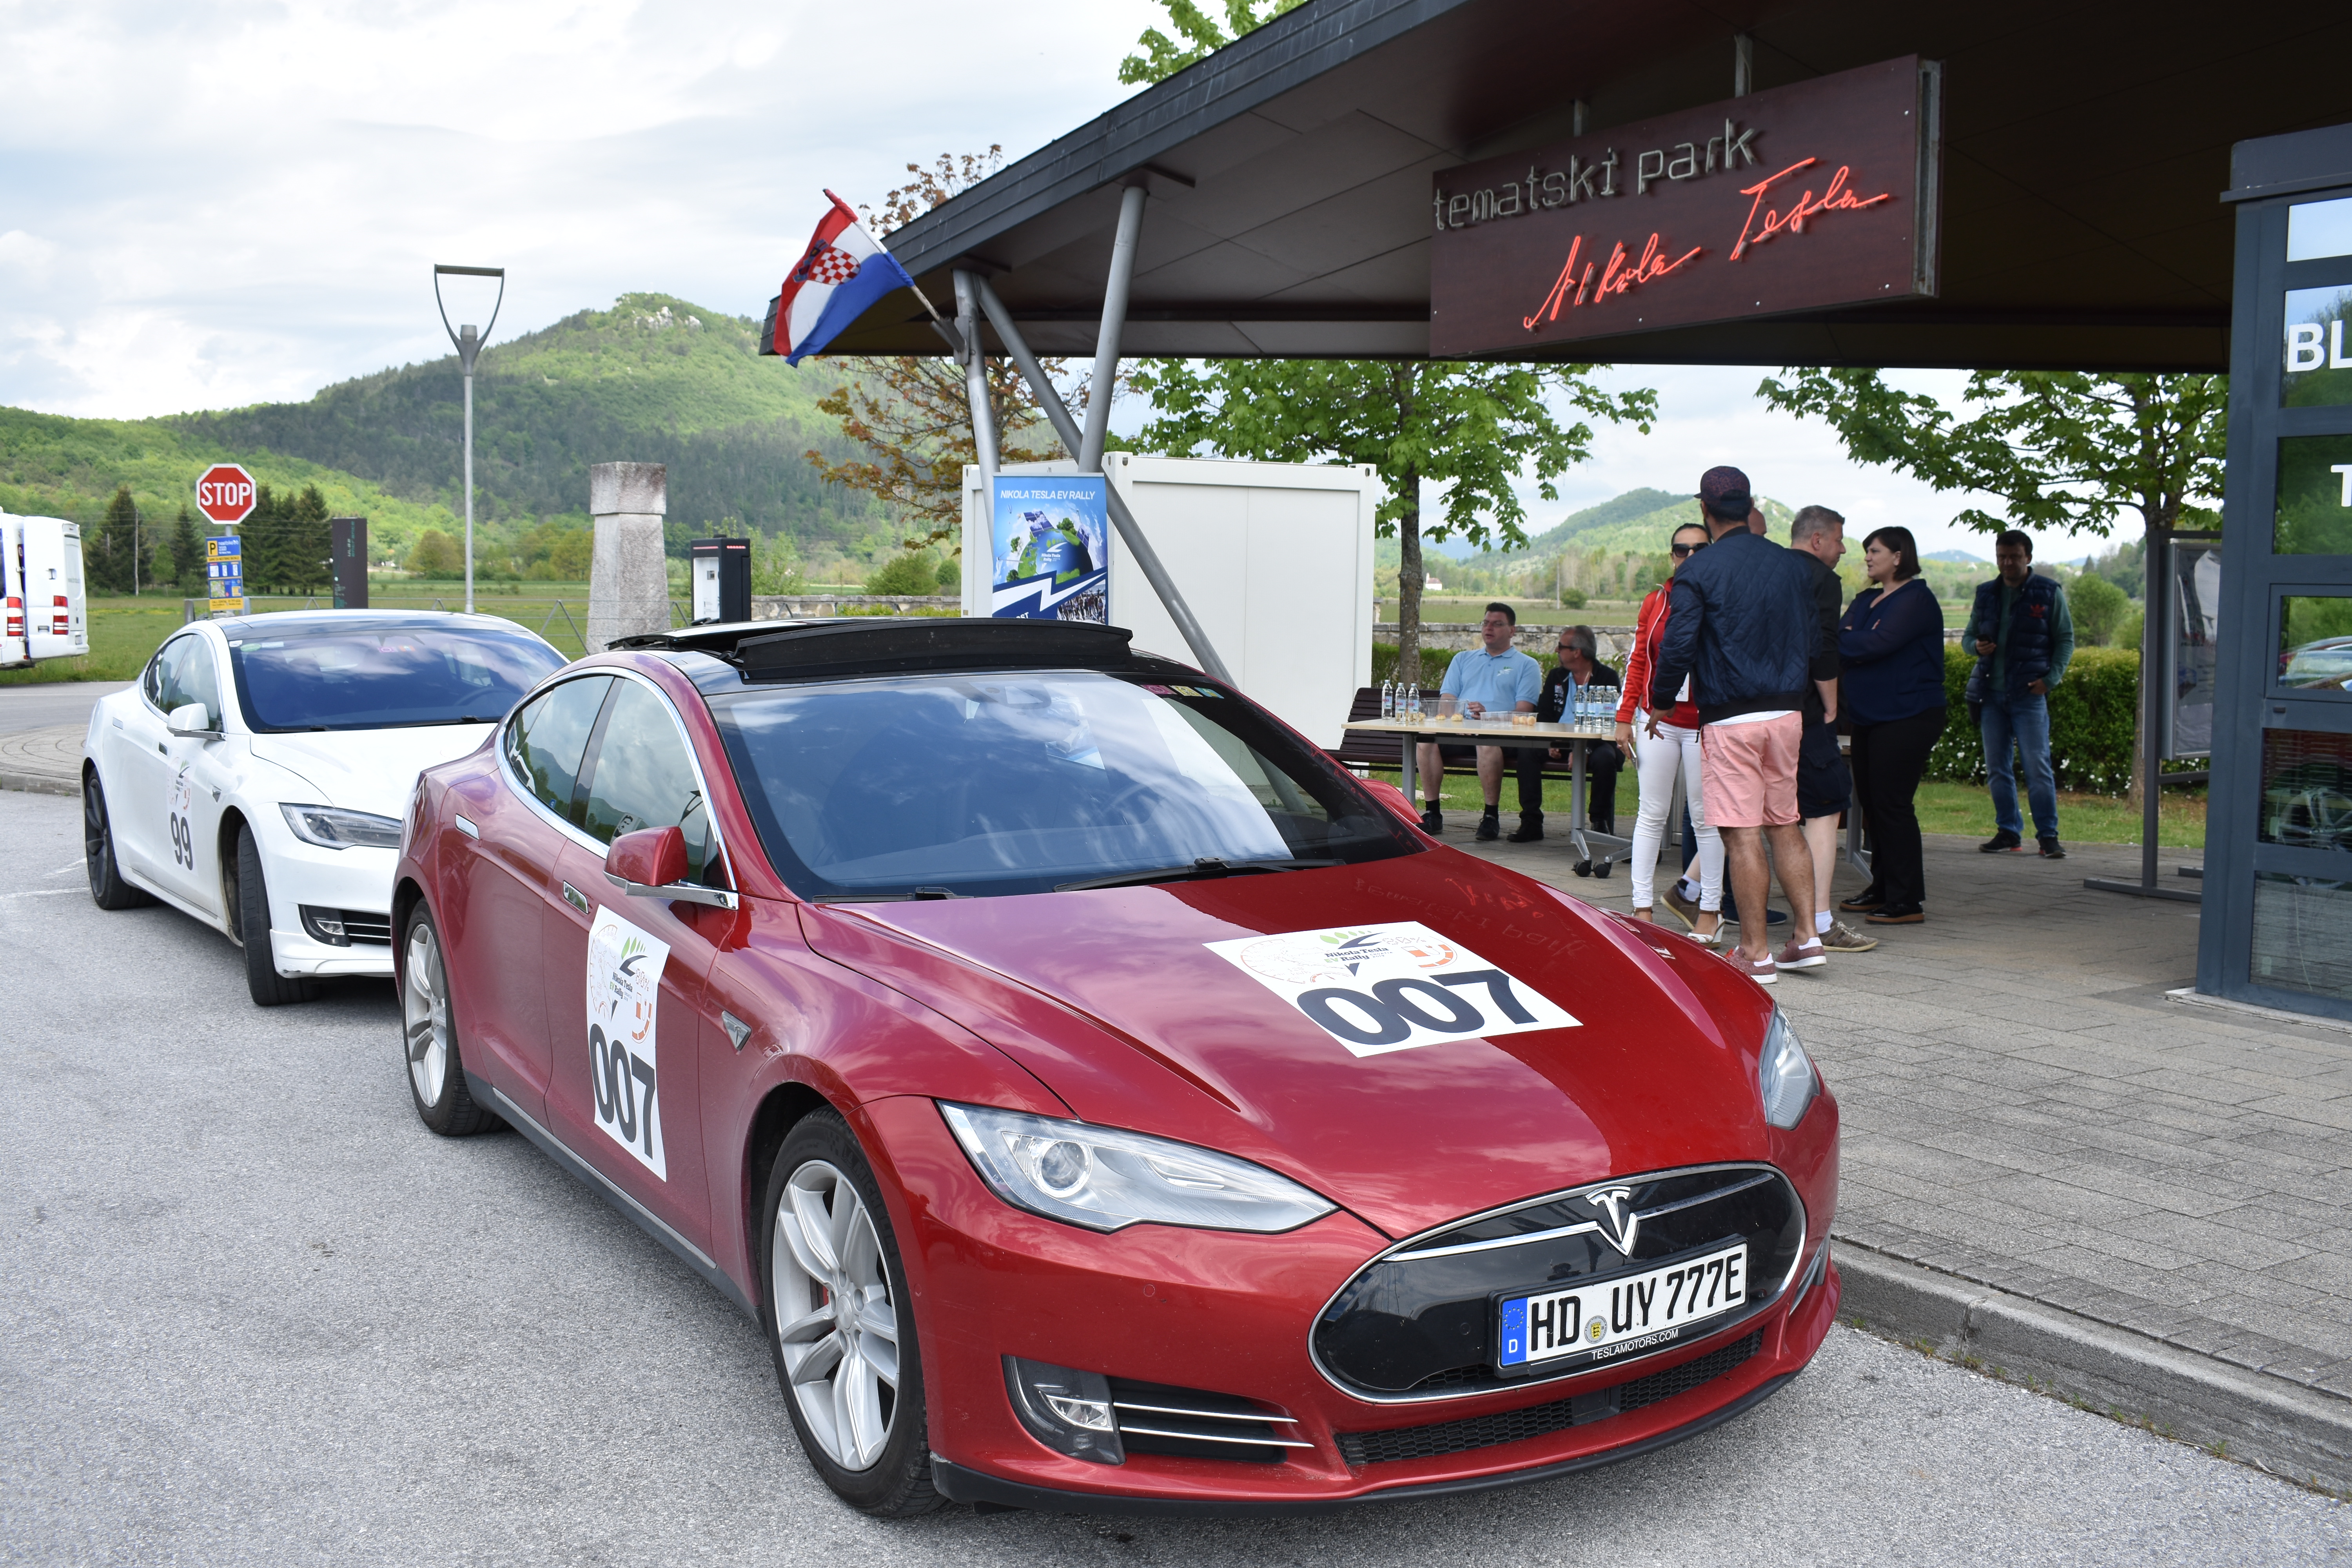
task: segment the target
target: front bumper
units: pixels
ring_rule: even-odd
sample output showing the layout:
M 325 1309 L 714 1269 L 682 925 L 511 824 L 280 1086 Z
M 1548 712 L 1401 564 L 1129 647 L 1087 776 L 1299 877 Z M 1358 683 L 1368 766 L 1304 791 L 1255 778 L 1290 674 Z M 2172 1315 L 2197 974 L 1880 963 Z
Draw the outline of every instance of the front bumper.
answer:
M 391 942 L 353 940 L 346 946 L 320 940 L 305 929 L 301 908 L 371 912 L 386 922 L 398 853 L 395 848 L 358 847 L 338 850 L 317 847 L 296 837 L 274 811 L 275 823 L 257 813 L 251 820 L 263 858 L 264 878 L 269 894 L 272 956 L 276 972 L 284 976 L 391 976 L 394 973 Z
M 1360 1400 L 1318 1372 L 1309 1355 L 1308 1331 L 1327 1300 L 1389 1240 L 1344 1211 L 1277 1237 L 1139 1226 L 1106 1237 L 1042 1219 L 1006 1206 L 980 1183 L 930 1101 L 908 1097 L 862 1108 L 908 1200 L 899 1241 L 918 1307 L 937 1486 L 950 1499 L 1032 1508 L 1120 1513 L 1318 1511 L 1378 1498 L 1430 1496 L 1545 1479 L 1652 1451 L 1717 1425 L 1768 1397 L 1810 1362 L 1834 1318 L 1840 1285 L 1833 1267 L 1818 1269 L 1834 1185 L 1789 1172 L 1809 1210 L 1804 1260 L 1780 1300 L 1743 1322 L 1633 1361 L 1492 1393 L 1404 1405 Z M 1265 1463 L 1132 1451 L 1118 1467 L 1069 1458 L 1045 1446 L 1019 1423 L 1005 1392 L 1005 1355 L 1254 1402 L 1291 1423 L 1284 1430 L 1312 1444 Z M 1411 1457 L 1351 1463 L 1343 1448 L 1365 1454 L 1363 1435 L 1540 1414 L 1556 1405 L 1561 1416 L 1518 1423 L 1535 1435 Z M 1606 1396 L 1590 1417 L 1583 1402 L 1700 1362 L 1727 1368 L 1688 1388 L 1664 1379 L 1633 1409 Z M 1819 1131 L 1833 1143 L 1834 1116 Z

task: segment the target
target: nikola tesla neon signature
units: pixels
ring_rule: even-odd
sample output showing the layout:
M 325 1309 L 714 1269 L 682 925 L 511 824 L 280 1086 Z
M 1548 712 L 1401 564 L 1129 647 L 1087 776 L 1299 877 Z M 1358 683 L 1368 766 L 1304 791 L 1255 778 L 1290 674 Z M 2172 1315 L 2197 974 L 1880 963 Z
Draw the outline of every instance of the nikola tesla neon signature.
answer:
M 1561 310 L 1598 303 L 1672 273 L 1700 257 L 1706 247 L 1695 247 L 1668 261 L 1660 252 L 1660 234 L 1653 232 L 1637 259 L 1626 266 L 1627 249 L 1623 242 L 1617 243 L 1595 286 L 1596 261 L 1585 259 L 1580 275 L 1582 236 L 1573 237 L 1565 265 L 1535 313 L 1522 318 L 1523 330 L 1533 331 L 1541 323 L 1557 321 Z M 1891 192 L 1862 199 L 1847 187 L 1850 167 L 1840 165 L 1819 197 L 1808 188 L 1785 214 L 1763 205 L 1765 195 L 1780 182 L 1820 162 L 1811 156 L 1739 191 L 1753 199 L 1739 236 L 1728 254 L 1731 260 L 1742 259 L 1750 247 L 1786 233 L 1803 233 L 1808 221 L 1824 213 L 1861 210 L 1894 198 Z

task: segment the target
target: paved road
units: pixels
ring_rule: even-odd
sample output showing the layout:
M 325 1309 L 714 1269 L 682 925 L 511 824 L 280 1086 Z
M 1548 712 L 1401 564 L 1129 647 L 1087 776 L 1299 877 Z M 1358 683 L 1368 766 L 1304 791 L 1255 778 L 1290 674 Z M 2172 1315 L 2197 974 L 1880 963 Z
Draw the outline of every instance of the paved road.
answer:
M 417 1126 L 403 1083 L 390 988 L 359 985 L 304 1008 L 253 1009 L 227 942 L 161 909 L 106 915 L 85 896 L 74 801 L 0 796 L 0 939 L 8 1026 L 0 1030 L 0 1560 L 83 1563 L 2165 1563 L 2352 1562 L 2352 1510 L 2258 1474 L 1843 1329 L 1803 1378 L 1738 1424 L 1608 1471 L 1501 1494 L 1302 1521 L 1175 1523 L 950 1510 L 913 1523 L 878 1524 L 837 1506 L 797 1456 L 757 1331 L 656 1246 L 511 1134 L 446 1143 Z
M 64 724 L 86 726 L 90 709 L 103 697 L 130 686 L 129 682 L 73 681 L 0 686 L 0 734 Z

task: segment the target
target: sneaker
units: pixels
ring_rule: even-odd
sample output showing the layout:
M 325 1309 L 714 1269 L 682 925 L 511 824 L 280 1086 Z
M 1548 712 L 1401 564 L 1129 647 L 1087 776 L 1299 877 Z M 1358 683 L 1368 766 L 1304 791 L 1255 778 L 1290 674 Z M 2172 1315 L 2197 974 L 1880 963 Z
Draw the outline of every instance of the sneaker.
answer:
M 1500 837 L 1498 812 L 1494 808 L 1488 808 L 1482 816 L 1474 836 L 1476 841 L 1492 841 Z
M 1880 891 L 1874 887 L 1868 888 L 1840 903 L 1838 908 L 1848 912 L 1867 913 L 1883 907 L 1887 901 Z
M 1738 971 L 1760 984 L 1769 985 L 1776 983 L 1778 975 L 1778 965 L 1775 960 L 1769 956 L 1761 960 L 1750 960 L 1742 948 L 1735 946 L 1725 951 L 1722 956 Z
M 1997 830 L 1993 837 L 1979 846 L 1979 852 L 1989 854 L 2018 851 L 2021 849 L 2021 837 L 2017 833 L 2002 829 Z
M 1442 811 L 1433 805 L 1425 808 L 1422 816 L 1421 824 L 1424 831 L 1433 837 L 1442 834 L 1444 824 Z
M 1780 970 L 1806 970 L 1826 965 L 1827 957 L 1823 941 L 1818 936 L 1800 945 L 1793 938 L 1780 949 L 1774 961 Z
M 1678 884 L 1672 884 L 1663 894 L 1662 900 L 1686 926 L 1695 931 L 1700 909 L 1696 900 L 1685 895 Z
M 1879 945 L 1879 941 L 1855 931 L 1842 921 L 1833 921 L 1829 930 L 1822 934 L 1821 941 L 1827 951 L 1836 952 L 1858 952 L 1869 951 Z
M 1924 907 L 1916 903 L 1906 904 L 1889 904 L 1865 916 L 1865 923 L 1884 925 L 1925 923 Z
M 1542 822 L 1542 813 L 1522 813 L 1519 826 L 1507 836 L 1507 841 L 1513 843 L 1525 843 L 1541 840 L 1544 836 Z
M 2059 839 L 2055 836 L 2039 837 L 2040 858 L 2051 859 L 2062 859 L 2066 858 L 2066 853 Z

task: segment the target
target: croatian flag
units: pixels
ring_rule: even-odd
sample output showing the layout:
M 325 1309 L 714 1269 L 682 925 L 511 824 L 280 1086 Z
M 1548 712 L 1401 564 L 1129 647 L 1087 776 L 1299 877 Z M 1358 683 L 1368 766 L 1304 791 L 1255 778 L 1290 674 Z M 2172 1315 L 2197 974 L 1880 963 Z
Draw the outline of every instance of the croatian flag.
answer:
M 832 210 L 820 221 L 804 253 L 789 274 L 768 312 L 760 353 L 784 355 L 793 365 L 808 354 L 818 353 L 880 298 L 896 289 L 913 287 L 913 279 L 866 229 L 848 205 L 828 190 Z

